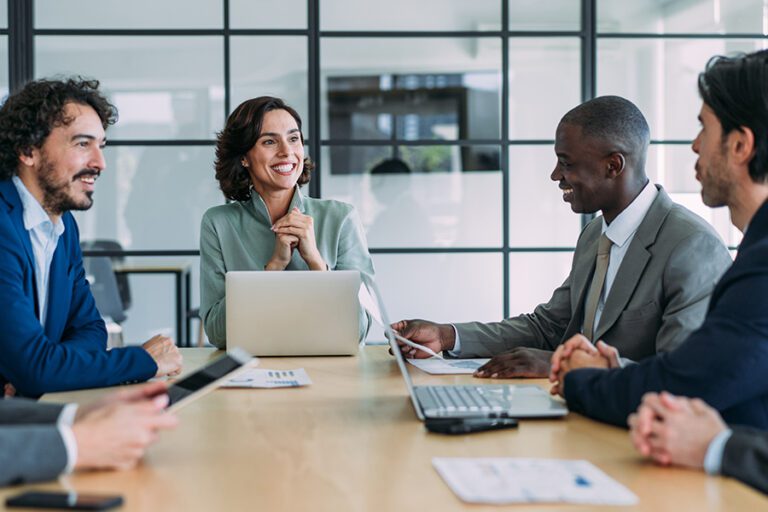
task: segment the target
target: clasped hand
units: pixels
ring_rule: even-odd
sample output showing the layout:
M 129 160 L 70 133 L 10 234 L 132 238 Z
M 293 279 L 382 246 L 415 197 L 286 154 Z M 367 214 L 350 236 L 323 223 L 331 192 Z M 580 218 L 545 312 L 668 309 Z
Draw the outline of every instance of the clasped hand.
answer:
M 559 346 L 552 356 L 549 380 L 554 384 L 550 391 L 553 395 L 557 394 L 563 396 L 564 390 L 563 386 L 565 377 L 569 371 L 580 368 L 620 368 L 621 364 L 618 351 L 601 340 L 594 346 L 584 335 L 577 334 Z
M 298 249 L 300 255 L 311 270 L 325 270 L 327 267 L 317 247 L 315 236 L 313 218 L 300 212 L 295 206 L 289 213 L 277 220 L 271 228 L 276 237 L 275 246 L 272 257 L 266 266 L 266 270 L 283 270 L 287 267 L 291 260 L 293 250 Z

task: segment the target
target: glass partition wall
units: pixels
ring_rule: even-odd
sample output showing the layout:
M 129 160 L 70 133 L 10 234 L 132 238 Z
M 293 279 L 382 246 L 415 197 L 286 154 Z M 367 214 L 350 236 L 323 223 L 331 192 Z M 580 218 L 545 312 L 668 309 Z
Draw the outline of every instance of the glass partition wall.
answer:
M 647 171 L 678 200 L 710 221 L 730 246 L 740 241 L 724 210 L 710 210 L 701 204 L 689 145 L 697 130 L 696 77 L 711 55 L 764 48 L 768 42 L 768 3 L 761 0 L 481 0 L 469 3 L 457 0 L 362 2 L 355 0 L 133 0 L 0 0 L 0 94 L 6 95 L 11 85 L 33 78 L 75 74 L 97 78 L 120 111 L 120 121 L 108 131 L 107 163 L 92 210 L 77 214 L 82 239 L 119 241 L 126 266 L 189 268 L 191 285 L 189 305 L 198 305 L 199 222 L 206 208 L 224 202 L 213 174 L 214 139 L 229 112 L 244 99 L 262 95 L 281 96 L 302 115 L 308 151 L 318 166 L 307 193 L 354 203 L 363 222 L 391 317 L 422 317 L 440 321 L 497 320 L 506 315 L 529 311 L 566 278 L 575 241 L 586 219 L 572 213 L 549 176 L 554 165 L 553 138 L 558 119 L 578 102 L 603 94 L 619 94 L 637 103 L 649 121 L 653 138 Z M 174 334 L 173 274 L 131 275 L 133 304 L 124 327 L 126 339 L 137 344 L 159 330 Z M 32 32 L 31 46 L 11 45 L 22 24 Z

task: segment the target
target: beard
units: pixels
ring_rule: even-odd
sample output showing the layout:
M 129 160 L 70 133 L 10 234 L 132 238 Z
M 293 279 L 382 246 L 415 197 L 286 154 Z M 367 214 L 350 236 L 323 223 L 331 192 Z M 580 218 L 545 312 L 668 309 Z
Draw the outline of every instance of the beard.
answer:
M 43 158 L 41 165 L 41 169 L 38 175 L 38 182 L 43 192 L 43 208 L 48 212 L 55 215 L 60 215 L 67 211 L 78 210 L 78 211 L 87 210 L 93 205 L 93 191 L 86 191 L 83 197 L 75 197 L 71 189 L 71 184 L 80 179 L 82 176 L 91 175 L 99 176 L 100 171 L 92 169 L 84 169 L 80 171 L 70 180 L 66 178 L 57 179 L 54 164 Z

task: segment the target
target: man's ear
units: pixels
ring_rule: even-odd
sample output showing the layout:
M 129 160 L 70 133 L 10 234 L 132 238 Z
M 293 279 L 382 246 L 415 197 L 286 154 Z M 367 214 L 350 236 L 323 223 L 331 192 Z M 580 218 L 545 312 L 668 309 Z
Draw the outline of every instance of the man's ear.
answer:
M 19 155 L 19 161 L 23 166 L 30 167 L 34 167 L 38 163 L 39 159 L 39 150 L 36 148 L 28 148 L 21 151 Z
M 626 162 L 625 158 L 623 154 L 619 152 L 614 152 L 607 156 L 605 160 L 607 173 L 610 178 L 614 178 L 618 176 L 622 173 L 625 168 Z
M 728 149 L 736 164 L 747 166 L 747 168 L 755 153 L 755 145 L 754 132 L 748 127 L 742 126 L 731 131 L 728 135 Z

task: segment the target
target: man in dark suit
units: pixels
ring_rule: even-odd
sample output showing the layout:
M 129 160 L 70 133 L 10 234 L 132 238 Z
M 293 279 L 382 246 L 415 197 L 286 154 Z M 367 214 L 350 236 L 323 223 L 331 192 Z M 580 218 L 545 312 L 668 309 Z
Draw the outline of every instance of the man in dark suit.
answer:
M 584 229 L 578 239 L 570 273 L 563 284 L 555 290 L 549 302 L 536 307 L 534 312 L 492 323 L 437 324 L 421 320 L 405 320 L 392 324 L 403 336 L 437 351 L 444 350 L 455 357 L 494 357 L 475 373 L 479 377 L 547 377 L 552 351 L 574 334 L 584 332 L 589 339 L 605 339 L 617 345 L 622 357 L 635 361 L 676 348 L 703 320 L 710 295 L 717 280 L 731 262 L 726 248 L 715 231 L 700 218 L 671 200 L 664 190 L 650 182 L 645 171 L 646 154 L 650 137 L 647 122 L 637 107 L 626 99 L 614 96 L 604 96 L 585 102 L 565 114 L 556 130 L 555 149 L 557 163 L 550 177 L 559 184 L 565 202 L 577 213 L 603 213 Z M 426 357 L 424 353 L 402 345 L 405 356 Z
M 664 392 L 646 394 L 638 411 L 629 417 L 632 441 L 640 453 L 651 458 L 661 465 L 675 465 L 705 470 L 709 474 L 720 474 L 733 477 L 768 495 L 768 432 L 748 427 L 738 426 L 728 427 L 723 421 L 718 412 L 699 399 L 680 398 Z
M 764 377 L 768 367 L 768 258 L 768 97 L 764 94 L 768 79 L 768 50 L 734 58 L 714 57 L 699 78 L 699 91 L 703 101 L 699 117 L 701 129 L 691 148 L 697 154 L 696 177 L 701 182 L 703 202 L 711 207 L 728 206 L 732 223 L 744 233 L 736 259 L 715 287 L 704 324 L 676 349 L 623 368 L 597 369 L 586 366 L 620 366 L 604 343 L 597 349 L 582 338 L 573 337 L 553 355 L 551 380 L 557 383 L 554 389 L 565 397 L 571 410 L 613 424 L 626 425 L 628 415 L 638 407 L 645 393 L 665 390 L 676 395 L 700 398 L 719 411 L 727 422 L 768 429 L 768 380 Z
M 64 81 L 35 80 L 9 97 L 0 109 L 0 290 L 0 384 L 4 385 L 6 394 L 19 393 L 33 398 L 46 392 L 112 385 L 180 372 L 181 354 L 169 338 L 156 336 L 141 347 L 130 347 L 106 351 L 106 327 L 98 312 L 84 272 L 77 225 L 69 210 L 86 210 L 93 204 L 94 183 L 105 167 L 103 152 L 106 127 L 116 121 L 116 109 L 98 92 L 98 82 L 71 79 Z
M 94 403 L 78 407 L 73 404 L 63 405 L 11 398 L 0 401 L 0 486 L 52 479 L 76 469 L 129 469 L 137 463 L 148 445 L 156 439 L 158 431 L 175 427 L 177 418 L 164 410 L 168 402 L 165 383 L 154 383 L 113 393 Z

